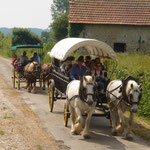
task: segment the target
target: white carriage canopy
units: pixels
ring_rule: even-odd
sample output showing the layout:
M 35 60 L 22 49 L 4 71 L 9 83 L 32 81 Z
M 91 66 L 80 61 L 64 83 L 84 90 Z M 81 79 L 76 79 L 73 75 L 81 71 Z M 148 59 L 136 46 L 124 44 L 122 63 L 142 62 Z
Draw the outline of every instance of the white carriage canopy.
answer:
M 71 53 L 80 48 L 80 47 L 84 47 L 88 52 L 88 54 L 94 56 L 98 56 L 104 58 L 113 59 L 111 60 L 117 61 L 117 58 L 115 53 L 113 49 L 107 44 L 101 41 L 96 40 L 96 39 L 78 38 L 67 38 L 60 41 L 52 48 L 51 52 L 48 52 L 48 55 L 57 59 L 60 60 L 64 61 L 67 57 L 71 55 Z

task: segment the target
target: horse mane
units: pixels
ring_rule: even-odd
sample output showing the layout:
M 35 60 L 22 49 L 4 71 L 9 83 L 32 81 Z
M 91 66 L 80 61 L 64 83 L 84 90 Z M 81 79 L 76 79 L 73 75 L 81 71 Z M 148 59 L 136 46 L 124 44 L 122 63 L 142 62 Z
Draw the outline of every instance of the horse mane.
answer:
M 132 80 L 138 83 L 139 83 L 138 80 L 131 76 L 129 76 L 123 81 L 121 82 L 123 82 L 122 87 L 122 94 L 126 102 L 127 100 L 128 102 L 128 98 L 126 94 L 126 90 L 127 84 L 129 80 Z
M 39 63 L 34 61 L 30 63 L 25 66 L 25 71 L 29 72 L 33 72 L 33 69 L 34 65 L 39 65 L 37 64 Z

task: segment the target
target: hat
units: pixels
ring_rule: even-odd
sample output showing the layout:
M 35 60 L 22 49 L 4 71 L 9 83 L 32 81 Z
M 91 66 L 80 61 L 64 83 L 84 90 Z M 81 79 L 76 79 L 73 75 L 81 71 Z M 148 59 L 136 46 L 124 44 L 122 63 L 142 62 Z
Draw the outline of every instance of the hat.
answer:
M 78 61 L 84 62 L 84 57 L 83 56 L 79 56 L 77 60 Z
M 71 56 L 67 57 L 65 61 L 72 61 L 76 58 L 74 56 Z
M 91 57 L 90 56 L 86 56 L 86 59 L 91 60 Z

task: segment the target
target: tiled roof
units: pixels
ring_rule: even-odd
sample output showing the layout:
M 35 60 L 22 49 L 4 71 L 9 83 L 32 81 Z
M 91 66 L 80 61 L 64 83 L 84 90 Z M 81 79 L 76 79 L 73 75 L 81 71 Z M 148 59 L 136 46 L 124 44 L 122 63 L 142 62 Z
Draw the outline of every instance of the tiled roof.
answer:
M 70 0 L 69 7 L 69 22 L 72 23 L 76 23 L 95 24 L 115 24 L 134 25 L 150 25 L 150 0 Z

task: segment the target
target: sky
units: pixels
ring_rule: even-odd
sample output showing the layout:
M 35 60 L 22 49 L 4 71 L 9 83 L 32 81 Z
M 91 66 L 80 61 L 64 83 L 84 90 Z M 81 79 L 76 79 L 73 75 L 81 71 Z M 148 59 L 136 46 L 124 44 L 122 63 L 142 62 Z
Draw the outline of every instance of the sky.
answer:
M 0 27 L 15 28 L 13 27 L 30 28 L 38 28 L 45 29 L 49 28 L 50 23 L 52 23 L 51 11 L 50 11 L 53 0 L 0 0 Z

